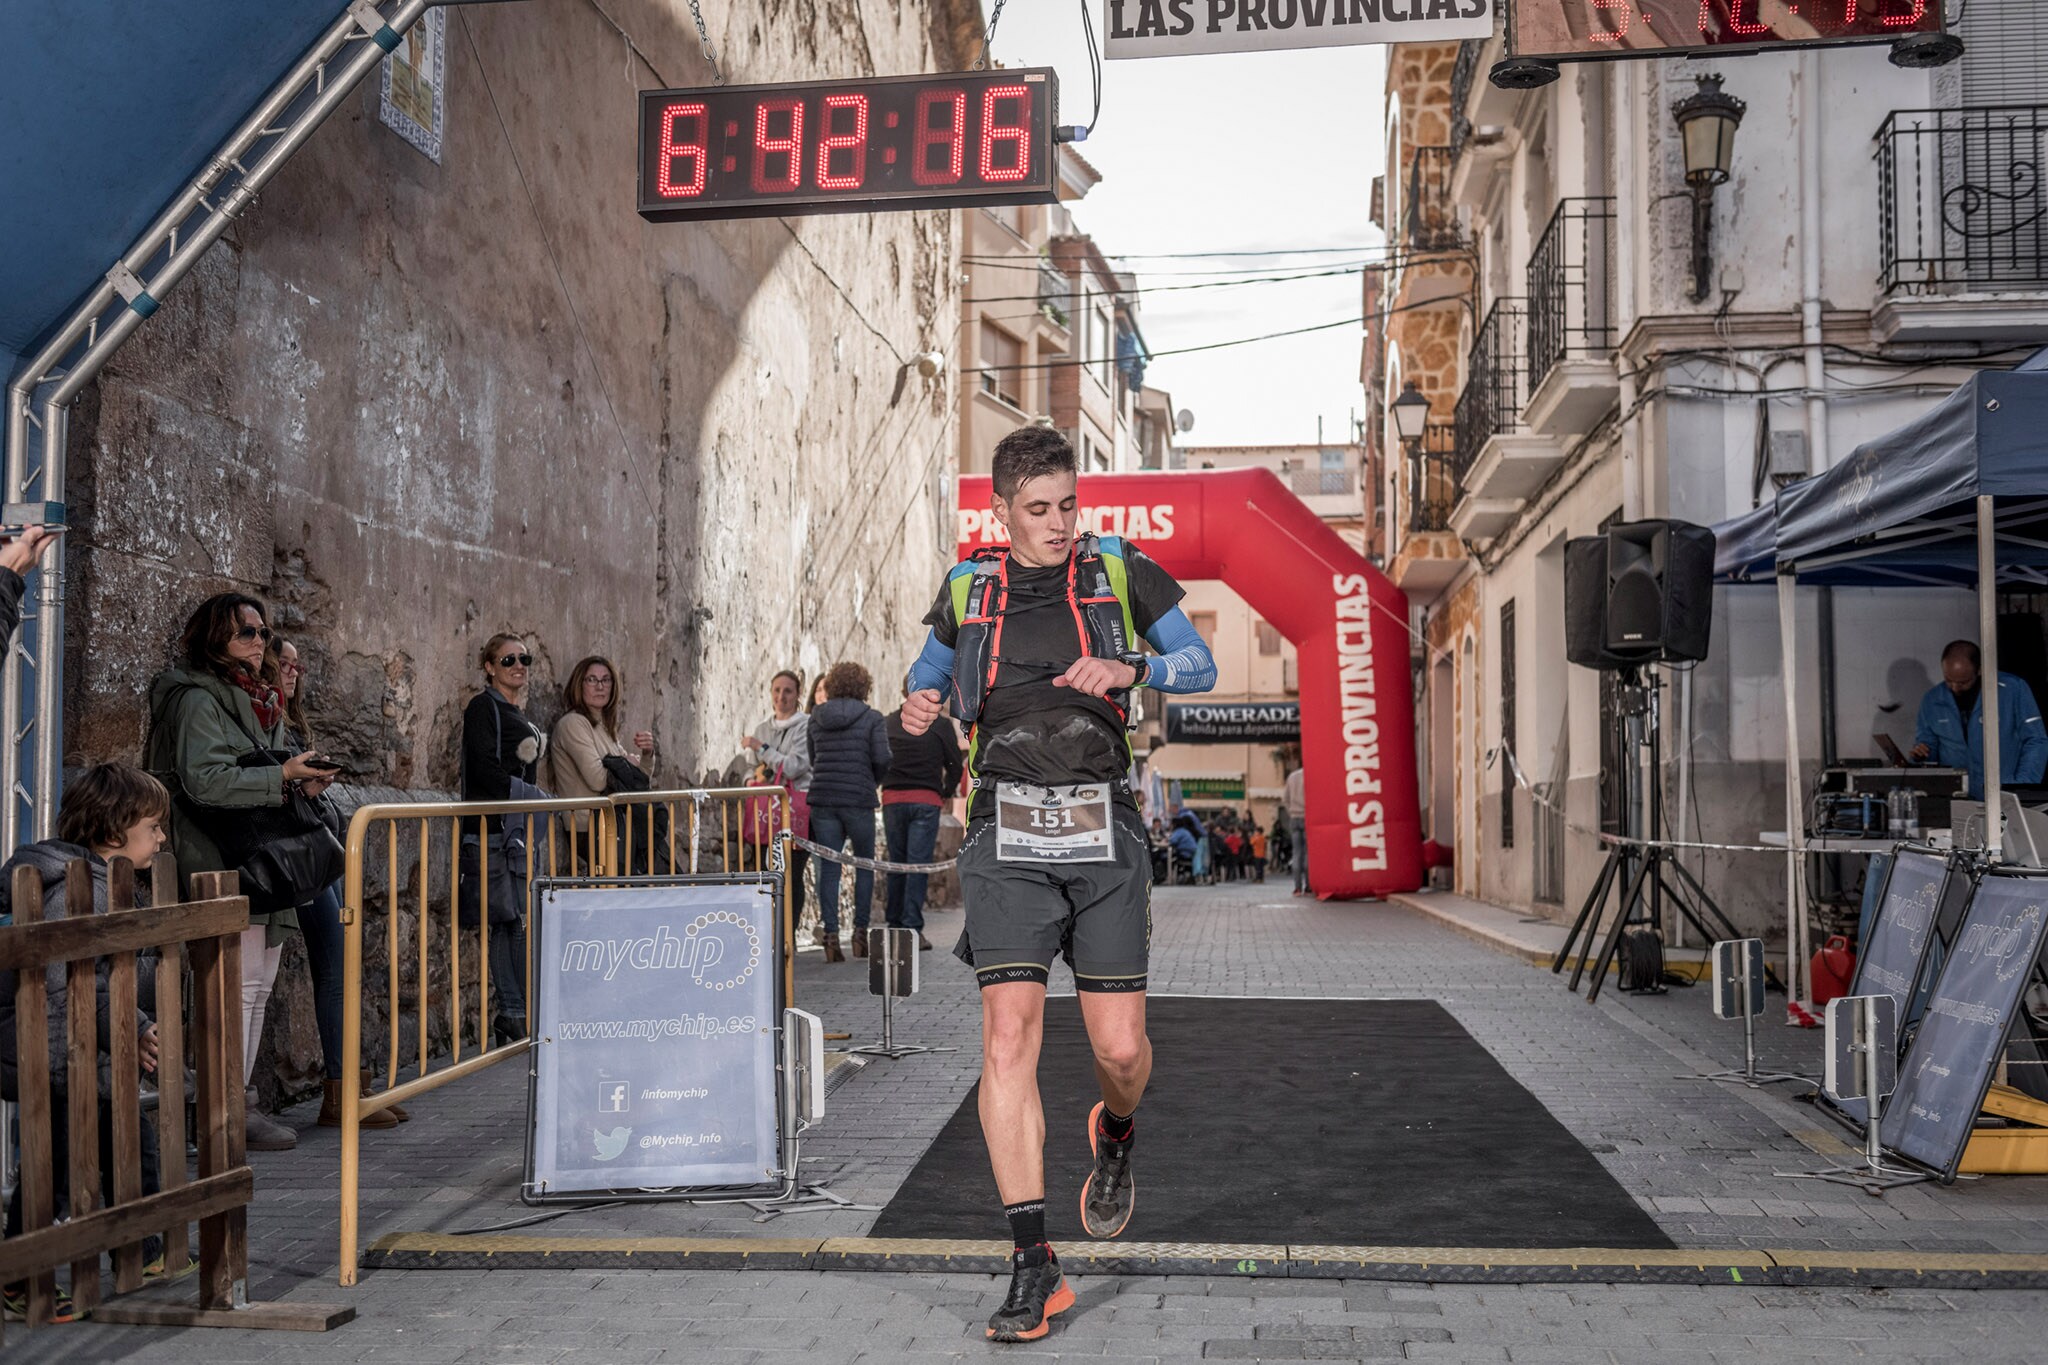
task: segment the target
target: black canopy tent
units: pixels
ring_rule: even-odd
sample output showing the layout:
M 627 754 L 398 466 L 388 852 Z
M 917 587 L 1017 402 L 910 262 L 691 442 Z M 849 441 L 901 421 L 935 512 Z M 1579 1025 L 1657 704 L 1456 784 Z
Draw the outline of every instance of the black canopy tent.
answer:
M 1783 490 L 1774 500 L 1717 526 L 1716 581 L 1731 583 L 1777 582 L 1786 726 L 1786 778 L 1788 965 L 1798 999 L 1810 998 L 1803 886 L 1804 854 L 1796 677 L 1795 589 L 1798 584 L 1886 587 L 1924 586 L 1975 587 L 1984 673 L 1997 678 L 1996 595 L 2001 586 L 2048 587 L 2048 350 L 2014 370 L 1978 373 L 1915 421 L 1859 447 L 1843 463 Z M 1984 726 L 1985 806 L 1994 813 L 2000 802 L 1998 726 Z M 2002 822 L 1987 818 L 1987 851 L 1995 861 L 2003 850 Z

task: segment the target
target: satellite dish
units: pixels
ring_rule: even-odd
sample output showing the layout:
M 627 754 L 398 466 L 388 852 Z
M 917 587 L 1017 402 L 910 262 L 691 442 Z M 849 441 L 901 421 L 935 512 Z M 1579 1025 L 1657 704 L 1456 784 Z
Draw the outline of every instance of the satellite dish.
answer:
M 1191 431 L 1195 423 L 1195 417 L 1191 410 L 1183 408 L 1176 415 L 1175 424 L 1176 430 L 1181 433 L 1185 433 Z

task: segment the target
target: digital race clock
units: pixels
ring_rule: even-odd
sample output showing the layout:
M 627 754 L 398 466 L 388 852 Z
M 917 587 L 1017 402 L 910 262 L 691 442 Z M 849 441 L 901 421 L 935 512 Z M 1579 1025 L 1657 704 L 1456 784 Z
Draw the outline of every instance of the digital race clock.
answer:
M 1750 50 L 1888 41 L 1943 31 L 1942 0 L 1515 0 L 1509 11 L 1507 49 L 1515 58 L 1581 59 L 1661 52 Z
M 638 212 L 654 222 L 1043 202 L 1056 200 L 1054 138 L 1058 80 L 1050 67 L 921 76 L 642 92 L 640 102 Z

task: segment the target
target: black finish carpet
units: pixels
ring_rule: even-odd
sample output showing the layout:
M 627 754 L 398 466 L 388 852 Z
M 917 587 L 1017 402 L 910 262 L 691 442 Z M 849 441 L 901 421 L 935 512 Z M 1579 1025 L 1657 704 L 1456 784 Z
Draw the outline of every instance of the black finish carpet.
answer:
M 1153 1079 L 1137 1119 L 1135 1213 L 1122 1240 L 1465 1247 L 1672 1247 L 1672 1242 L 1589 1152 L 1435 1001 L 1250 1000 L 1152 997 L 1148 1001 L 1148 1030 L 1156 1052 Z M 875 1224 L 874 1237 L 994 1239 L 1006 1232 L 971 1091 Z M 1047 1220 L 1052 1242 L 1081 1240 L 1077 1199 L 1090 1164 L 1085 1122 L 1100 1096 L 1076 1000 L 1049 999 L 1039 1077 L 1047 1116 Z

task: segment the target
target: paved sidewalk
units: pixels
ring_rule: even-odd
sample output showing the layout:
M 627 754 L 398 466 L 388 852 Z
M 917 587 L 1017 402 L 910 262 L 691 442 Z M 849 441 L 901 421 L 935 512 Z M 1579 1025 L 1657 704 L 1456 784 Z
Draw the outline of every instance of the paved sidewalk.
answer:
M 1780 1093 L 1698 1082 L 1692 1072 L 1740 1064 L 1741 1027 L 1712 1019 L 1704 989 L 1584 1002 L 1550 974 L 1401 905 L 1312 903 L 1274 885 L 1161 889 L 1155 905 L 1154 991 L 1172 994 L 1437 999 L 1580 1139 L 1681 1247 L 2048 1252 L 2048 1178 L 2015 1178 L 1900 1190 L 1883 1199 L 1772 1175 L 1817 1162 L 1816 1149 L 1844 1150 L 1838 1128 Z M 348 1291 L 335 1285 L 338 1134 L 312 1127 L 310 1105 L 289 1116 L 303 1131 L 296 1153 L 254 1155 L 259 1201 L 251 1211 L 252 1296 L 355 1304 L 359 1320 L 324 1338 L 86 1326 L 8 1339 L 15 1358 L 194 1360 L 771 1361 L 933 1360 L 992 1354 L 980 1333 L 1003 1288 L 988 1276 L 788 1272 L 537 1270 L 372 1271 Z M 1767 1360 L 1871 1358 L 1985 1361 L 2039 1359 L 2048 1293 L 1658 1286 L 1492 1286 L 1077 1276 L 1080 1306 L 1032 1355 L 1128 1359 Z M 960 1047 L 960 1052 L 876 1061 L 833 1095 L 826 1126 L 805 1147 L 805 1175 L 860 1203 L 884 1204 L 974 1081 L 979 1010 L 969 973 L 945 955 L 960 917 L 936 915 L 924 992 L 897 1012 L 898 1039 Z M 411 1104 L 412 1123 L 364 1138 L 363 1244 L 389 1231 L 471 1229 L 518 1220 L 526 1088 L 515 1067 L 502 1066 Z M 751 1210 L 659 1204 L 571 1214 L 532 1229 L 545 1234 L 818 1237 L 863 1235 L 874 1213 L 799 1214 L 756 1225 Z M 799 1002 L 865 1041 L 880 1027 L 862 963 L 829 967 L 812 952 L 799 961 Z M 1759 1032 L 1770 1067 L 1813 1073 L 1820 1035 L 1769 1024 Z

